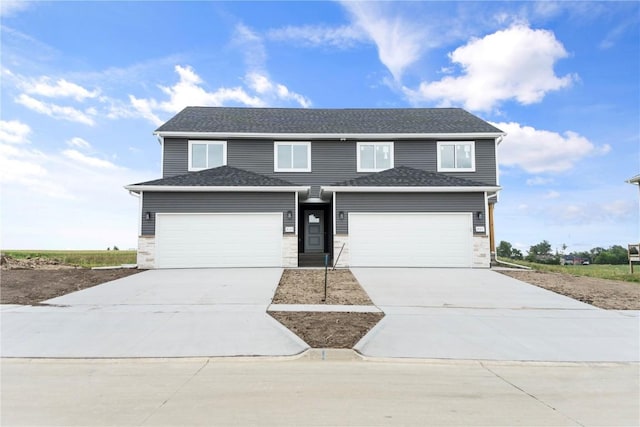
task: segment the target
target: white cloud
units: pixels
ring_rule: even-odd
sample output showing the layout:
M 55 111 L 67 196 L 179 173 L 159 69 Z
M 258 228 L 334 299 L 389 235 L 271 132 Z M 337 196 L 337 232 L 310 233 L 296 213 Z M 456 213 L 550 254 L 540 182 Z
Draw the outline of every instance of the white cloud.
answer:
M 558 90 L 570 86 L 577 77 L 572 75 L 560 77 L 556 76 L 553 68 L 556 61 L 569 55 L 551 31 L 532 29 L 524 25 L 519 24 L 478 39 L 474 38 L 465 45 L 458 48 L 449 54 L 450 60 L 461 67 L 463 73 L 458 76 L 447 76 L 436 82 L 422 82 L 417 90 L 405 89 L 406 94 L 415 102 L 426 101 L 437 101 L 443 106 L 461 104 L 473 111 L 489 111 L 501 102 L 512 99 L 524 105 L 540 102 L 548 92 Z
M 317 47 L 318 46 L 327 46 L 340 49 L 350 48 L 360 43 L 367 42 L 370 40 L 362 30 L 351 25 L 346 25 L 334 27 L 323 25 L 306 25 L 302 26 L 287 26 L 283 28 L 269 30 L 267 36 L 269 39 L 277 41 L 289 41 L 307 46 Z
M 0 16 L 4 17 L 14 15 L 25 10 L 31 6 L 33 2 L 22 0 L 2 0 L 0 3 Z
M 38 95 L 51 98 L 59 98 L 66 97 L 75 99 L 77 101 L 81 102 L 88 98 L 96 98 L 100 92 L 98 89 L 90 91 L 79 85 L 68 81 L 64 79 L 59 79 L 54 83 L 52 83 L 50 78 L 44 76 L 37 79 L 29 80 L 21 80 L 19 86 L 27 93 L 33 95 Z
M 108 169 L 116 169 L 116 165 L 108 161 L 101 159 L 85 155 L 76 150 L 71 149 L 67 149 L 61 153 L 66 157 L 83 165 L 88 166 L 93 168 Z
M 549 190 L 543 197 L 546 199 L 556 199 L 560 197 L 560 193 L 556 191 L 552 190 Z
M 530 178 L 526 180 L 526 184 L 529 186 L 536 186 L 549 184 L 553 182 L 554 180 L 550 178 L 544 178 L 539 176 L 535 176 L 537 177 Z
M 586 138 L 572 131 L 568 131 L 563 134 L 545 130 L 541 130 L 511 122 L 512 123 L 491 123 L 507 133 L 499 148 L 501 166 L 516 166 L 530 173 L 541 173 L 545 172 L 554 173 L 566 171 L 572 168 L 576 162 L 588 155 L 598 154 L 601 150 Z
M 28 136 L 31 132 L 31 129 L 28 125 L 17 120 L 6 121 L 4 120 L 0 120 L 0 142 L 14 144 L 20 144 L 29 142 L 28 140 Z
M 44 102 L 25 94 L 21 94 L 14 100 L 18 103 L 33 111 L 49 116 L 55 119 L 59 119 L 86 124 L 91 126 L 95 124 L 95 120 L 91 116 L 96 114 L 96 110 L 92 108 L 82 111 L 70 106 L 60 106 L 56 104 Z
M 354 19 L 354 25 L 368 35 L 370 39 L 374 41 L 377 47 L 380 61 L 388 68 L 396 81 L 400 80 L 405 69 L 418 60 L 425 49 L 429 47 L 430 38 L 425 25 L 422 21 L 405 18 L 392 10 L 389 4 L 374 2 L 343 2 L 342 5 L 347 9 Z
M 130 102 L 139 115 L 158 125 L 163 123 L 159 113 L 169 113 L 174 114 L 187 106 L 209 106 L 238 105 L 253 107 L 264 107 L 269 105 L 292 101 L 303 107 L 307 107 L 312 104 L 308 99 L 301 95 L 291 91 L 284 85 L 270 80 L 267 75 L 256 72 L 250 72 L 245 77 L 248 89 L 240 86 L 231 88 L 223 87 L 219 88 L 214 91 L 208 91 L 203 87 L 204 83 L 200 76 L 189 66 L 176 65 L 175 70 L 179 76 L 179 81 L 171 87 L 160 86 L 161 91 L 170 98 L 165 101 L 159 101 L 153 98 L 148 99 L 140 98 L 130 95 Z
M 69 140 L 66 143 L 68 146 L 83 149 L 89 149 L 91 148 L 91 144 L 87 141 L 82 138 L 78 137 L 74 137 Z

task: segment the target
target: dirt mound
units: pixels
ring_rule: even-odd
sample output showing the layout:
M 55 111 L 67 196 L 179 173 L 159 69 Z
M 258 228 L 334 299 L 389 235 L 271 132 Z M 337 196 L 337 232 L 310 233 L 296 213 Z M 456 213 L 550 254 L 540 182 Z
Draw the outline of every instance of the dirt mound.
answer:
M 78 267 L 63 264 L 58 260 L 50 258 L 38 257 L 16 258 L 1 253 L 0 258 L 0 265 L 3 270 L 23 270 L 44 269 L 49 270 L 70 269 L 74 269 Z

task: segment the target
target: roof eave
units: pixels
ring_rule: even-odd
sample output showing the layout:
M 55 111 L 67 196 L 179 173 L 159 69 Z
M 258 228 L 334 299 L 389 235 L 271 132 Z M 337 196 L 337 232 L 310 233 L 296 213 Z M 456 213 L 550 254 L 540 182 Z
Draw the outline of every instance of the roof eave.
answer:
M 466 193 L 471 192 L 481 192 L 496 193 L 503 188 L 499 186 L 324 186 L 320 188 L 320 193 L 349 192 L 367 193 L 372 192 L 392 192 L 415 193 L 427 192 L 432 193 L 441 193 L 462 192 Z
M 302 194 L 307 194 L 310 190 L 310 186 L 181 186 L 159 185 L 129 185 L 124 187 L 125 189 L 136 193 L 145 192 L 296 192 Z
M 265 133 L 243 132 L 197 132 L 175 131 L 157 131 L 153 133 L 163 138 L 213 138 L 217 139 L 232 138 L 287 139 L 338 139 L 342 140 L 351 139 L 413 139 L 417 138 L 434 139 L 450 139 L 454 138 L 463 139 L 494 139 L 502 137 L 507 134 L 503 132 L 474 132 L 452 133 Z

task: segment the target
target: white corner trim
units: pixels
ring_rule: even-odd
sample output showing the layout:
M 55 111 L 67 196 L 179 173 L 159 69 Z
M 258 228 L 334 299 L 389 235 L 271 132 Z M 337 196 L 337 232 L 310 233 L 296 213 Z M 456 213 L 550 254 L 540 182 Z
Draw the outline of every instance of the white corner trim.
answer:
M 294 196 L 294 202 L 295 204 L 294 209 L 295 215 L 294 232 L 295 236 L 298 236 L 298 231 L 299 211 L 299 193 L 295 191 Z
M 454 133 L 265 133 L 243 132 L 199 132 L 177 131 L 160 131 L 153 134 L 168 138 L 256 138 L 292 140 L 301 139 L 336 139 L 340 140 L 351 139 L 389 139 L 393 140 L 402 139 L 446 139 L 450 138 L 477 139 L 491 139 L 506 135 L 504 132 Z
M 197 186 L 143 185 L 130 185 L 123 188 L 135 192 L 149 191 L 150 192 L 289 192 L 306 193 L 310 191 L 310 186 Z

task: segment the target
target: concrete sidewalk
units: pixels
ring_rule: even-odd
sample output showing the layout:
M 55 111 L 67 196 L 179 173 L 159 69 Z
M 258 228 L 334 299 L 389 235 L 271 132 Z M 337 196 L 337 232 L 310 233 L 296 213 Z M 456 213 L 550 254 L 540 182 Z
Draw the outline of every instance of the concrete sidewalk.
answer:
M 129 357 L 169 357 L 263 355 L 277 356 L 298 354 L 309 347 L 304 342 L 266 313 L 282 273 L 282 269 L 197 269 L 193 270 L 152 270 L 49 300 L 50 306 L 13 306 L 3 307 L 1 314 L 1 345 L 2 357 L 77 357 L 96 358 Z
M 39 360 L 3 359 L 2 364 L 0 425 L 29 425 L 101 426 L 114 425 L 154 426 L 159 425 L 241 425 L 296 426 L 359 425 L 373 426 L 396 425 L 419 426 L 593 426 L 597 425 L 634 426 L 640 424 L 639 366 L 635 364 L 555 364 L 480 362 L 385 363 L 354 361 L 284 361 L 199 359 L 111 360 Z
M 624 312 L 603 310 L 488 270 L 456 269 L 358 269 L 352 271 L 371 298 L 385 313 L 385 317 L 354 347 L 364 355 L 374 357 L 428 358 L 533 361 L 640 362 L 640 319 L 637 311 Z

